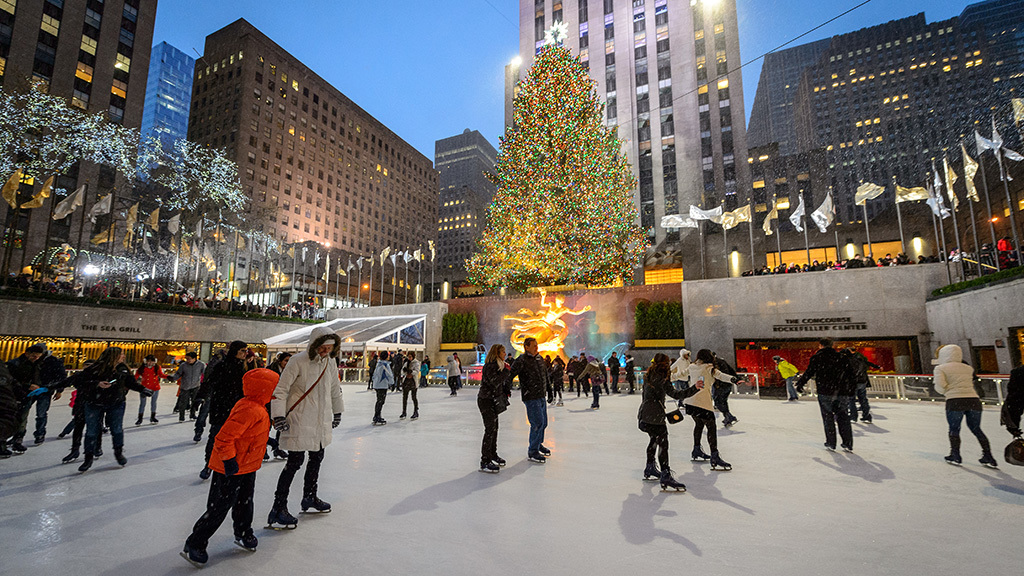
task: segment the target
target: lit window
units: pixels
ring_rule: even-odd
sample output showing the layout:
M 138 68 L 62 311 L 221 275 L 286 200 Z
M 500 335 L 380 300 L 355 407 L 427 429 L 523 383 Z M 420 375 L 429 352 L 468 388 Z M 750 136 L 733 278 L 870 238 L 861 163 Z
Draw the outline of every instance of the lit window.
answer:
M 59 34 L 60 21 L 46 14 L 43 14 L 41 24 L 41 30 L 49 33 L 55 36 Z
M 82 35 L 81 50 L 86 52 L 92 55 L 96 55 L 97 44 L 96 40 L 88 37 L 88 36 Z
M 130 70 L 131 59 L 126 56 L 122 54 L 118 53 L 117 56 L 117 60 L 115 64 L 115 68 L 122 70 L 125 72 L 129 72 Z
M 729 84 L 729 83 L 728 79 L 723 79 L 719 81 L 717 85 L 719 89 L 723 89 L 728 88 Z

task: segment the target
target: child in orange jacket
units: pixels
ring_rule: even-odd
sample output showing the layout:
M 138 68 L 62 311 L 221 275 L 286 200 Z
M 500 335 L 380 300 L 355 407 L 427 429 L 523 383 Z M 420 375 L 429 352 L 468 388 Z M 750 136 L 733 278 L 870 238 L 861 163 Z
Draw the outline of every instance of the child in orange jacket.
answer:
M 280 376 L 272 370 L 260 368 L 248 372 L 242 377 L 244 397 L 235 404 L 228 418 L 216 436 L 208 466 L 213 472 L 206 511 L 195 524 L 192 532 L 186 541 L 181 556 L 197 567 L 202 567 L 208 560 L 206 549 L 209 539 L 224 521 L 230 509 L 232 513 L 235 544 L 248 551 L 255 553 L 258 543 L 252 529 L 254 487 L 256 472 L 261 466 L 271 424 L 265 405 L 270 401 Z
M 149 355 L 144 358 L 144 364 L 137 369 L 135 376 L 137 381 L 145 388 L 153 392 L 149 398 L 151 407 L 151 417 L 150 422 L 153 424 L 159 423 L 156 417 L 157 398 L 160 390 L 160 380 L 167 377 L 158 364 L 155 355 Z M 135 425 L 140 426 L 143 421 L 147 399 L 148 398 L 140 393 L 140 403 L 138 417 Z

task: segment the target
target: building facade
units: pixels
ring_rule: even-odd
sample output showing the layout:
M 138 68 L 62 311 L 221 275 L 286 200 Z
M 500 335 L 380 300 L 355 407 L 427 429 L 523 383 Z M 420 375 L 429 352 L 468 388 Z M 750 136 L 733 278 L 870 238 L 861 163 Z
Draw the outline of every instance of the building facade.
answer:
M 709 208 L 722 205 L 728 210 L 744 203 L 750 184 L 747 157 L 747 146 L 736 10 L 734 0 L 684 2 L 663 0 L 520 0 L 520 38 L 521 76 L 525 74 L 545 39 L 545 31 L 560 21 L 568 26 L 568 37 L 562 42 L 588 66 L 599 99 L 606 104 L 606 125 L 616 127 L 638 181 L 636 198 L 639 220 L 653 246 L 679 243 L 678 231 L 661 228 L 662 216 L 686 212 L 691 204 Z M 699 239 L 696 231 L 684 230 L 683 242 L 696 248 Z M 699 258 L 693 262 L 684 260 L 684 266 L 700 266 Z
M 188 125 L 195 60 L 183 52 L 165 42 L 161 42 L 152 48 L 141 129 L 141 136 L 159 139 L 164 147 L 172 147 L 175 140 L 186 138 Z
M 440 197 L 438 211 L 438 245 L 437 268 L 443 279 L 457 286 L 466 280 L 465 262 L 472 254 L 485 222 L 486 211 L 492 200 L 497 187 L 484 175 L 495 170 L 497 151 L 478 131 L 471 131 L 467 129 L 462 134 L 439 140 L 435 143 L 435 165 L 440 174 Z
M 129 127 L 140 127 L 142 117 L 157 1 L 151 0 L 1 0 L 0 5 L 0 88 L 6 91 L 25 91 L 35 85 L 53 95 L 66 98 L 72 106 L 91 113 L 105 113 L 110 121 Z M 13 226 L 13 247 L 8 268 L 10 272 L 26 270 L 45 246 L 53 247 L 65 242 L 77 247 L 79 240 L 109 226 L 112 216 L 101 217 L 95 225 L 82 221 L 77 215 L 48 223 L 52 205 L 64 198 L 55 193 L 38 208 L 20 212 L 16 222 L 13 211 L 3 202 L 0 214 L 7 234 Z M 110 167 L 92 164 L 80 164 L 56 179 L 56 188 L 71 192 L 84 183 L 88 185 L 84 209 L 88 211 L 98 199 L 116 189 L 131 186 Z M 30 193 L 33 186 L 38 190 L 39 182 L 24 182 L 20 191 Z M 126 198 L 113 207 L 115 212 L 127 208 Z

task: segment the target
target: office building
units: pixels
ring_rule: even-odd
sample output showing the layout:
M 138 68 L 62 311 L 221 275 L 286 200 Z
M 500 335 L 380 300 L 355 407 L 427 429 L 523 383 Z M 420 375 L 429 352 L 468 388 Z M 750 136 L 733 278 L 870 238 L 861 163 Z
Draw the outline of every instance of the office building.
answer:
M 497 151 L 479 132 L 466 129 L 462 134 L 439 140 L 435 143 L 435 165 L 440 174 L 440 196 L 438 212 L 438 245 L 437 272 L 456 287 L 463 283 L 466 275 L 465 262 L 472 254 L 483 228 L 487 208 L 491 202 L 497 186 L 484 175 L 495 170 Z
M 152 49 L 141 128 L 140 132 L 144 138 L 150 137 L 159 139 L 163 146 L 170 148 L 175 140 L 186 138 L 187 134 L 195 60 L 188 55 L 165 42 L 161 42 Z

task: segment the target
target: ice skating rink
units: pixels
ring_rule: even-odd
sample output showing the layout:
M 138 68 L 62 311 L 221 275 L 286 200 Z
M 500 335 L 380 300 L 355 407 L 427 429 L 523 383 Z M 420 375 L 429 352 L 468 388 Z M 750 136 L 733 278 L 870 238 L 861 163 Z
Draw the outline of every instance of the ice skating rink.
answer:
M 964 430 L 964 467 L 943 463 L 948 447 L 941 403 L 874 402 L 874 425 L 855 424 L 855 454 L 826 452 L 816 403 L 812 398 L 793 403 L 733 397 L 732 405 L 740 423 L 719 433 L 722 456 L 735 466 L 731 472 L 712 472 L 707 464 L 690 463 L 692 420 L 670 427 L 672 467 L 689 492 L 667 493 L 641 480 L 647 436 L 635 427 L 639 395 L 603 397 L 601 411 L 589 411 L 589 399 L 566 398 L 565 407 L 550 407 L 546 445 L 555 453 L 545 466 L 526 462 L 527 422 L 517 391 L 501 422 L 498 451 L 509 463 L 498 475 L 478 473 L 481 424 L 473 388 L 452 399 L 442 388 L 420 390 L 422 419 L 399 421 L 401 394 L 389 394 L 384 410 L 388 426 L 371 427 L 373 396 L 361 386 L 344 386 L 346 412 L 323 461 L 320 496 L 334 505 L 330 515 L 301 515 L 296 531 L 263 530 L 282 460 L 267 462 L 257 475 L 255 525 L 260 547 L 254 555 L 233 546 L 230 518 L 210 542 L 206 574 L 300 575 L 665 574 L 737 575 L 896 574 L 1017 574 L 1024 513 L 1024 470 L 1003 463 L 1002 448 L 1011 438 L 998 424 L 998 411 L 987 408 L 982 421 L 1000 460 L 999 471 L 980 467 L 978 442 Z M 171 415 L 174 387 L 161 394 L 161 424 L 133 427 L 138 395 L 130 395 L 125 419 L 127 467 L 117 467 L 106 436 L 103 455 L 90 472 L 79 476 L 76 464 L 60 465 L 71 441 L 55 437 L 70 417 L 65 398 L 53 404 L 46 443 L 0 463 L 0 573 L 7 575 L 189 575 L 196 570 L 177 555 L 192 525 L 204 510 L 209 483 L 198 480 L 204 445 L 192 443 L 192 426 Z M 290 510 L 297 515 L 302 473 L 293 484 Z

